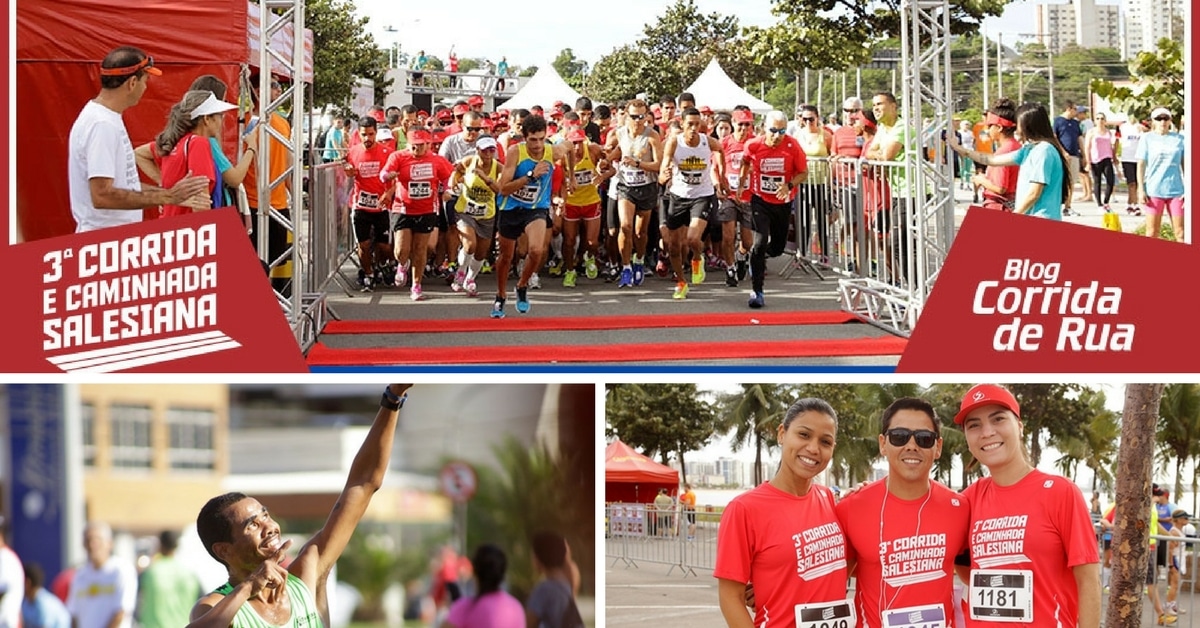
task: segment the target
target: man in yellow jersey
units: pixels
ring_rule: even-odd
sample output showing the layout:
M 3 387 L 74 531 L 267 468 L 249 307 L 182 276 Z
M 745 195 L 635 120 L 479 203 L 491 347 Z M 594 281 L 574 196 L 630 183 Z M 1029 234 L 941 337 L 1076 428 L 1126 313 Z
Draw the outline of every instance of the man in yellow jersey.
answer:
M 616 172 L 603 156 L 603 148 L 598 144 L 591 142 L 582 128 L 576 127 L 569 131 L 566 138 L 573 148 L 575 165 L 573 172 L 574 192 L 566 197 L 563 228 L 563 258 L 566 269 L 563 281 L 564 287 L 575 287 L 577 278 L 576 239 L 580 233 L 580 222 L 583 222 L 583 261 L 585 276 L 589 279 L 595 279 L 598 275 L 596 257 L 601 216 L 599 186 Z
M 286 569 L 281 565 L 291 541 L 283 542 L 279 526 L 260 502 L 241 493 L 226 493 L 208 501 L 197 517 L 197 531 L 207 552 L 227 568 L 229 579 L 226 584 L 201 598 L 192 610 L 190 628 L 264 628 L 268 627 L 313 628 L 327 624 L 328 609 L 324 594 L 324 584 L 387 472 L 399 410 L 403 405 L 411 384 L 392 384 L 384 390 L 377 415 L 351 466 L 345 486 L 324 525 L 301 549 Z

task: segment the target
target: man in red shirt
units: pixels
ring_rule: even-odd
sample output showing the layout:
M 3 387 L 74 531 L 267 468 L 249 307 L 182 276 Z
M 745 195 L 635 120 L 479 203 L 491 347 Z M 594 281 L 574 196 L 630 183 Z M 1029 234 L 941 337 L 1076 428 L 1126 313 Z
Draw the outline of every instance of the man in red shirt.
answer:
M 351 196 L 351 206 L 353 214 L 353 225 L 358 245 L 358 254 L 363 273 L 362 292 L 370 292 L 375 281 L 374 270 L 374 259 L 376 255 L 391 256 L 389 240 L 390 220 L 385 208 L 391 199 L 392 190 L 379 179 L 379 173 L 392 151 L 376 141 L 377 123 L 372 117 L 362 117 L 359 129 L 362 142 L 348 151 L 344 164 L 347 175 L 354 178 L 354 186 Z
M 739 187 L 745 143 L 754 137 L 754 114 L 748 109 L 735 109 L 732 113 L 733 132 L 721 140 L 724 158 L 723 179 L 718 193 L 719 205 L 714 220 L 721 225 L 721 254 L 726 263 L 726 286 L 735 288 L 745 276 L 748 251 L 744 248 L 738 248 L 735 262 L 736 228 L 740 226 L 741 247 L 748 247 L 753 238 L 750 210 L 750 192 L 748 186 Z M 740 195 L 733 195 L 739 189 L 743 190 Z
M 437 225 L 436 205 L 439 201 L 439 187 L 445 185 L 453 172 L 453 166 L 446 160 L 430 150 L 432 139 L 430 132 L 423 129 L 415 129 L 409 135 L 409 149 L 391 154 L 379 176 L 384 183 L 394 183 L 396 191 L 393 208 L 401 213 L 395 227 L 397 236 L 395 254 L 399 265 L 396 275 L 396 286 L 403 287 L 410 267 L 413 277 L 410 295 L 413 301 L 423 300 L 422 281 L 427 257 L 429 237 Z
M 1019 166 L 988 166 L 985 174 L 975 173 L 970 181 L 983 190 L 983 207 L 1005 211 L 1013 211 L 1019 170 Z M 1016 123 L 1016 104 L 1008 98 L 1001 98 L 988 112 L 985 119 L 989 136 L 998 139 L 992 152 L 998 154 L 1013 152 L 1021 148 L 1021 143 L 1014 138 Z
M 766 271 L 766 257 L 778 257 L 785 250 L 792 204 L 795 198 L 796 187 L 807 179 L 807 164 L 806 157 L 798 142 L 786 134 L 787 118 L 781 111 L 775 110 L 767 114 L 764 135 L 751 140 L 746 144 L 741 165 L 737 194 L 740 198 L 744 189 L 749 189 L 752 196 L 750 201 L 753 230 L 753 244 L 750 257 L 753 291 L 748 303 L 750 309 L 764 308 L 763 284 Z

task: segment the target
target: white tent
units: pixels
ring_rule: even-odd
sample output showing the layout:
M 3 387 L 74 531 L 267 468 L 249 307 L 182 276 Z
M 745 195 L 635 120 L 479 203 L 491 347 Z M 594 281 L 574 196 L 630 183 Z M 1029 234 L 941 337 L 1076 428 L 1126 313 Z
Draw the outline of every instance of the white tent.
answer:
M 737 105 L 747 106 L 756 113 L 763 114 L 776 108 L 770 104 L 751 95 L 732 81 L 720 66 L 718 60 L 714 57 L 702 73 L 685 91 L 695 95 L 697 106 L 708 106 L 715 110 L 731 110 Z
M 528 109 L 535 105 L 541 105 L 544 109 L 549 110 L 555 101 L 561 101 L 574 107 L 575 102 L 581 95 L 569 86 L 554 69 L 551 65 L 547 64 L 538 69 L 535 75 L 527 81 L 517 93 L 510 99 L 504 102 L 501 107 L 511 110 L 524 108 Z

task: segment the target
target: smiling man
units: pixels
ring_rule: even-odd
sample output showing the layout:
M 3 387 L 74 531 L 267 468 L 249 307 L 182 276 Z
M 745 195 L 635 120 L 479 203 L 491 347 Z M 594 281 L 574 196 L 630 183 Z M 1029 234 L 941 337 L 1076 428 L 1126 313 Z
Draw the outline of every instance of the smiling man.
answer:
M 190 627 L 251 628 L 265 625 L 295 628 L 318 628 L 328 614 L 323 591 L 324 582 L 343 551 L 374 494 L 381 486 L 388 467 L 398 415 L 411 384 L 392 384 L 384 391 L 376 417 L 351 466 L 345 486 L 322 528 L 304 544 L 286 569 L 281 564 L 291 543 L 282 540 L 280 527 L 260 502 L 241 493 L 228 493 L 211 499 L 202 509 L 197 519 L 198 533 L 207 551 L 227 568 L 229 579 L 226 584 L 201 598 L 192 610 Z
M 922 624 L 948 626 L 960 624 L 954 617 L 953 593 L 956 555 L 966 548 L 970 509 L 964 497 L 930 478 L 931 467 L 941 454 L 943 442 L 934 409 L 928 402 L 917 398 L 899 398 L 882 413 L 879 449 L 888 462 L 889 475 L 841 499 L 835 510 L 847 537 L 847 557 L 855 561 L 852 571 L 856 577 L 855 607 L 861 626 L 909 625 L 912 616 L 920 615 Z

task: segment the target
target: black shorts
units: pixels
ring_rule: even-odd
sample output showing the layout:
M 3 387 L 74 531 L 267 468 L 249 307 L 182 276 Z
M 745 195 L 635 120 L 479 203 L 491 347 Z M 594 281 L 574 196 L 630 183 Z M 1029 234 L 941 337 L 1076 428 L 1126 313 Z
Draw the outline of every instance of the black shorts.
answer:
M 1137 172 L 1137 162 L 1122 161 L 1121 164 L 1124 177 L 1127 183 L 1131 186 L 1136 186 L 1138 181 Z
M 542 220 L 548 228 L 552 225 L 548 209 L 543 208 L 539 209 L 516 209 L 498 212 L 498 230 L 501 237 L 510 240 L 517 240 L 525 231 L 527 226 L 535 221 Z
M 366 211 L 355 209 L 353 213 L 353 225 L 356 241 L 361 242 L 373 241 L 380 244 L 385 244 L 389 241 L 390 223 L 390 218 L 387 211 Z
M 708 196 L 692 199 L 669 194 L 664 203 L 660 216 L 660 224 L 667 229 L 673 230 L 689 226 L 694 219 L 707 220 L 710 208 L 714 204 L 715 196 Z
M 730 199 L 726 198 L 715 203 L 711 206 L 708 221 L 710 224 L 731 222 L 738 218 L 741 211 L 738 205 Z
M 604 216 L 605 223 L 606 228 L 615 233 L 619 230 L 620 224 L 618 206 L 618 200 L 605 195 L 603 199 L 605 209 Z
M 409 230 L 414 233 L 429 234 L 436 228 L 438 218 L 436 213 L 429 213 L 431 214 L 409 215 L 404 214 L 400 215 L 395 225 L 395 231 L 405 230 Z
M 437 228 L 443 233 L 449 230 L 452 225 L 456 225 L 457 221 L 455 208 L 458 201 L 458 197 L 452 197 L 450 200 L 442 204 L 439 213 L 438 211 Z
M 658 201 L 659 187 L 657 183 L 651 183 L 635 187 L 630 187 L 621 182 L 617 182 L 617 193 L 618 199 L 632 202 L 637 211 L 649 211 L 655 209 L 659 206 Z

